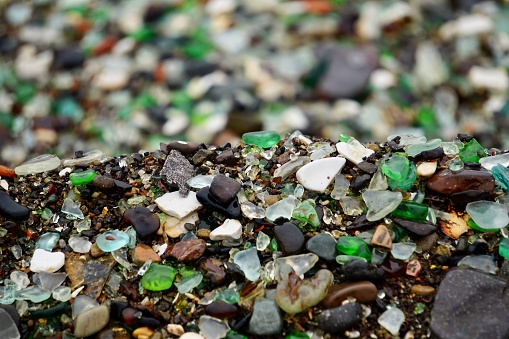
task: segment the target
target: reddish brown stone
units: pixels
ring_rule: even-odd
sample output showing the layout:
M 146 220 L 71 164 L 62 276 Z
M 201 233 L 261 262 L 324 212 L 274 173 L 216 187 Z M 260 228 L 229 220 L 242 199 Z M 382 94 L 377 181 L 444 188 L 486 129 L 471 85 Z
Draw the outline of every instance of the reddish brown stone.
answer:
M 205 313 L 208 315 L 218 318 L 222 319 L 226 319 L 231 318 L 237 315 L 238 311 L 237 307 L 236 307 L 221 300 L 217 300 L 209 304 L 205 309 Z
M 15 171 L 5 166 L 1 165 L 0 166 L 0 177 L 14 178 L 16 176 Z
M 419 261 L 419 260 L 416 259 L 411 261 L 407 264 L 407 267 L 406 274 L 410 276 L 417 277 L 420 273 L 421 269 L 421 265 Z
M 188 262 L 199 259 L 203 254 L 206 248 L 206 242 L 201 239 L 189 239 L 191 240 L 182 241 L 169 248 L 169 255 L 175 257 L 178 261 L 183 262 Z
M 431 190 L 438 193 L 448 195 L 469 190 L 477 190 L 492 193 L 495 187 L 495 181 L 490 172 L 485 170 L 475 170 L 465 169 L 456 173 L 455 173 L 448 169 L 444 169 L 434 174 L 427 182 L 427 187 Z
M 378 291 L 375 285 L 368 281 L 359 281 L 359 282 L 336 284 L 332 285 L 329 289 L 327 294 L 322 302 L 323 306 L 328 309 L 336 307 L 341 306 L 342 302 L 349 297 L 355 298 L 359 303 L 367 303 L 372 301 L 376 299 Z
M 207 258 L 199 264 L 203 274 L 209 278 L 213 284 L 219 285 L 224 282 L 226 276 L 226 272 L 223 267 L 223 263 L 219 260 L 214 258 Z
M 381 224 L 382 225 L 378 225 L 373 236 L 371 240 L 371 245 L 383 251 L 390 251 L 392 248 L 392 241 L 391 236 L 389 231 L 385 225 Z
M 134 262 L 138 264 L 142 264 L 146 262 L 148 260 L 152 260 L 152 262 L 161 262 L 161 258 L 159 256 L 150 246 L 142 244 L 138 244 L 135 248 L 133 254 L 133 262 Z

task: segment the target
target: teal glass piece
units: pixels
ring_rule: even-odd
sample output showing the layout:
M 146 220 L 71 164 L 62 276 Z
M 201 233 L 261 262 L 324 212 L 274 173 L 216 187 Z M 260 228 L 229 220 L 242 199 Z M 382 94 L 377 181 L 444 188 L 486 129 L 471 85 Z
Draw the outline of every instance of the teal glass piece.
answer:
M 293 330 L 285 336 L 285 339 L 310 339 L 310 338 L 305 332 L 301 332 L 296 330 Z
M 41 235 L 37 240 L 36 245 L 36 249 L 42 249 L 51 252 L 60 239 L 60 233 L 54 232 L 49 232 Z
M 398 218 L 410 220 L 418 222 L 422 222 L 425 221 L 428 215 L 428 207 L 427 205 L 411 201 L 402 201 L 398 206 L 392 213 L 392 216 Z
M 16 102 L 21 104 L 24 105 L 28 103 L 33 97 L 36 93 L 37 89 L 35 85 L 31 83 L 21 83 L 16 87 L 15 92 L 15 98 Z
M 127 233 L 120 230 L 109 230 L 99 235 L 96 239 L 96 243 L 99 248 L 104 252 L 112 252 L 117 250 L 129 244 L 130 238 Z
M 242 134 L 242 139 L 246 144 L 258 146 L 264 148 L 269 148 L 277 144 L 280 140 L 280 136 L 278 132 L 274 131 L 257 131 L 255 132 L 250 132 Z
M 486 154 L 484 150 L 484 147 L 479 144 L 477 140 L 473 138 L 473 139 L 468 142 L 464 143 L 463 147 L 460 150 L 458 154 L 460 158 L 464 163 L 467 162 L 478 162 L 481 157 L 482 156 L 486 156 Z
M 141 284 L 146 290 L 153 291 L 161 291 L 169 289 L 172 285 L 176 275 L 176 270 L 172 267 L 154 263 L 152 263 L 147 271 L 143 276 L 141 280 Z
M 314 200 L 309 199 L 299 203 L 293 211 L 292 213 L 292 217 L 297 220 L 302 221 L 312 226 L 313 227 L 308 227 L 304 226 L 305 230 L 314 231 L 321 224 L 318 215 L 316 211 L 315 204 Z
M 387 177 L 396 181 L 400 182 L 404 181 L 407 177 L 410 168 L 410 164 L 409 160 L 405 157 L 396 153 L 389 159 L 383 162 L 381 167 L 382 171 Z
M 240 293 L 233 289 L 226 289 L 221 291 L 214 296 L 214 300 L 221 300 L 229 304 L 236 304 L 239 302 L 240 298 Z
M 347 255 L 358 256 L 364 258 L 370 263 L 372 254 L 367 243 L 363 240 L 359 238 L 352 236 L 343 236 L 338 239 L 336 246 L 338 251 Z
M 402 190 L 405 191 L 411 188 L 416 179 L 417 179 L 416 168 L 415 164 L 411 161 L 409 165 L 409 170 L 405 178 L 401 181 L 397 181 L 393 179 L 389 178 L 387 182 L 392 191 L 398 188 Z
M 504 238 L 500 241 L 499 246 L 499 254 L 503 257 L 507 259 L 509 259 L 509 240 L 508 238 Z
M 75 173 L 71 173 L 69 177 L 72 184 L 76 186 L 83 185 L 85 185 L 93 181 L 93 179 L 97 176 L 97 172 L 96 171 L 92 169 L 88 169 L 88 170 L 81 172 Z
M 499 164 L 495 165 L 491 170 L 491 172 L 494 178 L 500 185 L 504 191 L 509 192 L 509 169 L 499 163 Z

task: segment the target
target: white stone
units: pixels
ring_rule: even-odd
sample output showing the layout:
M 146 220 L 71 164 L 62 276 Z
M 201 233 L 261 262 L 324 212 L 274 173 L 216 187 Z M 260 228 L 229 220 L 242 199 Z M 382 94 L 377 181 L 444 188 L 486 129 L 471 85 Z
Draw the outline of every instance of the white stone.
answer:
M 182 325 L 172 324 L 168 324 L 166 328 L 166 330 L 170 333 L 168 334 L 174 335 L 178 337 L 182 337 L 185 333 L 184 329 Z M 203 338 L 199 335 L 198 336 L 199 338 Z M 191 336 L 187 336 L 190 338 L 191 338 Z
M 54 272 L 60 269 L 64 265 L 65 261 L 65 254 L 61 252 L 49 252 L 45 250 L 41 249 L 36 249 L 32 257 L 30 265 L 30 270 L 33 272 Z
M 439 34 L 442 39 L 447 40 L 462 36 L 469 36 L 482 34 L 491 32 L 493 30 L 494 26 L 493 20 L 489 17 L 485 15 L 479 14 L 474 14 L 470 15 L 462 15 L 459 19 L 447 22 L 439 29 Z
M 125 86 L 128 82 L 129 78 L 129 72 L 126 70 L 108 70 L 106 69 L 96 75 L 92 81 L 92 85 L 98 89 L 107 90 L 118 90 Z
M 385 69 L 376 69 L 371 73 L 370 78 L 370 83 L 374 88 L 383 90 L 388 89 L 395 86 L 397 82 L 397 80 L 395 74 Z
M 339 142 L 336 144 L 336 148 L 339 154 L 340 154 L 353 163 L 357 165 L 362 162 L 364 157 L 368 157 L 375 152 L 370 149 L 368 149 L 361 145 L 358 141 L 350 143 L 350 141 L 347 143 L 343 142 Z
M 426 179 L 432 176 L 435 172 L 437 168 L 437 164 L 436 160 L 431 162 L 423 162 L 417 166 L 416 172 L 419 179 Z
M 332 181 L 337 173 L 342 169 L 346 162 L 345 158 L 339 157 L 333 157 L 329 158 L 324 158 L 313 161 L 307 164 L 298 170 L 296 174 L 297 179 L 302 186 L 309 190 L 323 193 Z
M 186 223 L 195 224 L 196 221 L 199 220 L 198 214 L 196 212 L 188 215 L 182 219 L 164 214 L 167 217 L 161 223 L 160 231 L 159 229 L 158 234 L 163 236 L 163 232 L 171 238 L 176 238 L 183 234 L 187 232 L 185 225 Z
M 181 337 L 180 335 L 180 339 L 203 339 L 205 338 L 201 335 L 197 333 L 191 332 L 186 332 L 188 333 L 184 333 Z
M 155 202 L 162 211 L 171 216 L 181 219 L 202 207 L 202 204 L 196 199 L 196 192 L 190 191 L 187 197 L 182 197 L 178 191 L 174 191 L 176 192 L 166 193 L 162 196 L 156 199 Z
M 242 224 L 238 220 L 234 219 L 226 219 L 224 223 L 220 226 L 213 230 L 210 234 L 210 239 L 214 241 L 223 240 L 239 240 L 242 236 Z
M 468 78 L 471 83 L 477 88 L 483 88 L 499 92 L 506 92 L 509 87 L 509 76 L 506 70 L 502 68 L 486 68 L 478 66 L 473 66 L 470 70 L 468 74 Z

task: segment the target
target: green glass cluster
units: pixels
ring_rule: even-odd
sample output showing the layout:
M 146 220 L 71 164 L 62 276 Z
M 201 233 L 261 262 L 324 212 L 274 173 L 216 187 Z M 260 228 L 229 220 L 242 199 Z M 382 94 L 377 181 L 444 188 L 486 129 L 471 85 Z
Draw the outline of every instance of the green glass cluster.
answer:
M 364 258 L 370 263 L 372 254 L 367 243 L 363 240 L 359 238 L 352 236 L 341 236 L 338 240 L 336 247 L 338 251 L 345 254 L 354 256 L 358 256 Z
M 280 140 L 280 136 L 278 132 L 274 131 L 259 131 L 255 132 L 250 132 L 242 134 L 242 139 L 246 144 L 251 145 L 255 145 L 264 148 L 269 148 L 277 144 Z
M 426 220 L 428 213 L 428 206 L 424 204 L 411 201 L 402 201 L 398 206 L 392 213 L 392 216 L 398 218 L 410 220 L 418 222 L 422 222 Z
M 409 162 L 409 169 L 407 175 L 401 181 L 397 181 L 391 178 L 388 179 L 388 184 L 392 191 L 398 188 L 402 190 L 405 191 L 411 188 L 417 177 L 416 168 L 415 164 L 413 162 Z

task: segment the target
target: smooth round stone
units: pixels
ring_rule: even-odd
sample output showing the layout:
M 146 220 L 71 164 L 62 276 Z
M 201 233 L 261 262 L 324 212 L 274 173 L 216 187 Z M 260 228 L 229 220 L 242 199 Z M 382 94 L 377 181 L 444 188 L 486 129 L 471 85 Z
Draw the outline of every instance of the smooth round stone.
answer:
M 305 242 L 305 238 L 300 229 L 292 223 L 287 222 L 282 225 L 274 227 L 274 235 L 279 245 L 280 249 L 284 255 L 290 255 L 299 254 L 303 250 Z
M 418 165 L 416 169 L 417 177 L 421 180 L 427 179 L 431 177 L 436 171 L 437 167 L 437 162 L 435 161 L 431 161 L 433 162 L 423 162 Z
M 110 313 L 109 308 L 105 305 L 101 305 L 91 308 L 87 309 L 83 311 L 78 314 L 74 321 L 74 335 L 78 338 L 82 338 L 90 336 L 102 330 L 109 322 L 110 317 Z
M 310 252 L 315 254 L 321 258 L 328 261 L 335 261 L 336 257 L 338 254 L 336 248 L 336 241 L 329 233 L 322 232 L 311 238 L 307 241 L 306 245 L 306 249 Z
M 205 241 L 201 239 L 191 239 L 179 242 L 172 247 L 169 254 L 181 262 L 190 262 L 198 259 L 202 256 L 206 249 L 207 245 Z
M 466 209 L 467 213 L 471 216 L 475 223 L 482 228 L 487 229 L 500 229 L 506 227 L 509 223 L 509 218 L 508 214 L 507 209 L 505 205 L 494 202 L 488 201 L 477 201 L 466 204 Z
M 169 153 L 170 150 L 175 150 L 179 151 L 183 154 L 189 154 L 193 153 L 197 151 L 200 145 L 201 144 L 197 142 L 177 141 L 173 141 L 166 145 L 166 149 Z
M 264 148 L 269 148 L 277 144 L 280 140 L 280 136 L 278 132 L 274 131 L 258 131 L 254 132 L 250 132 L 242 134 L 242 140 L 248 145 L 253 145 L 258 146 Z
M 336 174 L 341 171 L 346 162 L 345 158 L 339 157 L 333 157 L 329 158 L 325 158 L 316 160 L 309 163 L 300 168 L 296 173 L 297 179 L 302 186 L 309 190 L 323 193 L 334 179 Z
M 142 239 L 146 239 L 158 231 L 160 226 L 160 220 L 158 216 L 150 211 L 149 209 L 143 206 L 138 206 L 138 207 L 131 209 L 126 210 L 123 215 L 126 220 L 131 223 L 135 230 L 138 236 Z
M 322 312 L 318 319 L 319 328 L 325 331 L 325 332 L 335 334 L 342 333 L 346 330 L 358 324 L 362 321 L 362 317 L 363 313 L 362 308 L 359 303 L 348 303 L 344 305 L 322 311 Z
M 374 284 L 368 281 L 361 281 L 357 282 L 348 282 L 339 284 L 335 284 L 330 287 L 322 303 L 325 308 L 332 308 L 336 307 L 341 306 L 343 301 L 348 299 L 350 297 L 355 298 L 357 302 L 362 303 L 368 303 L 375 300 L 377 297 L 378 290 Z
M 41 249 L 36 249 L 32 257 L 30 264 L 30 270 L 33 272 L 54 272 L 60 269 L 64 265 L 65 261 L 65 254 L 61 252 L 49 252 L 45 250 Z
M 28 218 L 30 211 L 28 208 L 19 204 L 10 198 L 10 196 L 4 191 L 0 189 L 0 214 L 6 217 L 11 219 L 20 220 Z
M 130 240 L 129 235 L 125 232 L 118 230 L 110 230 L 100 234 L 96 239 L 96 243 L 99 248 L 104 252 L 112 252 L 117 250 L 127 245 Z
M 209 192 L 210 188 L 208 187 L 204 187 L 195 195 L 200 204 L 200 207 L 203 205 L 209 206 L 221 213 L 231 218 L 239 218 L 241 215 L 241 208 L 238 199 L 236 198 L 228 205 L 219 203 Z M 190 196 L 193 192 L 190 192 Z
M 283 324 L 282 318 L 278 307 L 275 301 L 265 298 L 261 298 L 254 301 L 253 312 L 249 322 L 249 332 L 255 335 L 264 336 L 273 336 L 277 335 L 281 332 Z
M 235 199 L 236 195 L 240 190 L 242 185 L 238 182 L 221 174 L 214 177 L 211 183 L 209 193 L 219 202 L 223 204 L 228 204 Z
M 106 191 L 108 191 L 112 189 L 116 186 L 115 184 L 115 180 L 109 177 L 100 175 L 98 175 L 92 180 L 93 185 L 101 190 Z
M 172 285 L 176 275 L 176 270 L 172 267 L 154 263 L 152 263 L 147 271 L 143 276 L 141 280 L 141 283 L 144 288 L 150 291 L 161 291 L 169 289 Z
M 17 175 L 25 175 L 41 173 L 53 170 L 59 167 L 61 162 L 59 158 L 55 155 L 51 154 L 43 154 L 36 157 L 25 162 L 19 166 L 15 167 L 15 171 Z
M 140 265 L 144 264 L 147 260 L 151 260 L 153 262 L 159 262 L 162 260 L 158 254 L 149 246 L 144 244 L 138 244 L 135 248 L 133 254 L 133 262 L 134 262 Z
M 437 193 L 448 195 L 469 190 L 480 190 L 486 192 L 493 193 L 495 186 L 495 181 L 490 172 L 483 170 L 477 170 L 465 169 L 458 172 L 454 172 L 448 169 L 439 171 L 429 178 L 426 184 L 429 189 Z
M 225 319 L 231 318 L 237 315 L 238 311 L 237 307 L 226 302 L 222 300 L 217 300 L 205 307 L 205 314 L 216 318 Z
M 385 272 L 381 269 L 373 265 L 361 260 L 357 260 L 346 264 L 342 267 L 344 273 L 347 280 L 352 281 L 360 281 L 367 280 L 374 283 L 379 283 L 383 281 Z

